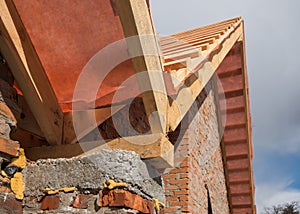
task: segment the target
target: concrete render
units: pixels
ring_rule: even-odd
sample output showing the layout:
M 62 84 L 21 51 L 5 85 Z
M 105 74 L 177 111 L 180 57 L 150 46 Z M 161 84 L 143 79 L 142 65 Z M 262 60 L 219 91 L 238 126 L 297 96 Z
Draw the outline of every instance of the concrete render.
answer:
M 126 182 L 129 190 L 148 199 L 157 198 L 161 201 L 165 201 L 163 189 L 150 175 L 151 175 L 145 162 L 140 159 L 139 155 L 134 152 L 119 150 L 103 150 L 101 151 L 83 156 L 66 159 L 61 158 L 57 159 L 51 159 L 39 160 L 34 163 L 29 163 L 23 171 L 25 186 L 25 196 L 42 196 L 43 194 L 42 190 L 47 188 L 56 189 L 67 187 L 75 187 L 80 191 L 86 193 L 96 191 L 103 188 L 103 183 L 109 179 L 113 179 L 117 182 Z

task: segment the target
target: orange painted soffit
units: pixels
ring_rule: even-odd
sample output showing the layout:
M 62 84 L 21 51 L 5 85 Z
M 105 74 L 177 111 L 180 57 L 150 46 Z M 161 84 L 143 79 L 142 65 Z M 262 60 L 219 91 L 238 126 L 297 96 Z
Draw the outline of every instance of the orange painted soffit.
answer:
M 88 62 L 101 50 L 107 46 L 117 41 L 124 39 L 123 29 L 119 18 L 114 7 L 113 1 L 109 0 L 94 0 L 86 1 L 76 0 L 26 1 L 26 3 L 22 0 L 12 0 L 16 10 L 34 47 L 36 52 L 49 80 L 61 107 L 64 112 L 71 111 L 73 103 L 87 105 L 91 108 L 102 106 L 110 105 L 114 94 L 117 90 L 121 94 L 119 102 L 129 99 L 131 95 L 130 91 L 137 92 L 139 91 L 135 78 L 131 79 L 130 86 L 118 88 L 129 77 L 134 76 L 134 70 L 130 60 L 124 60 L 113 68 L 109 70 L 108 75 L 104 76 L 104 69 L 110 62 L 118 50 L 112 51 L 104 63 L 93 69 L 85 80 L 85 87 L 80 88 L 79 93 L 87 94 L 87 96 L 81 96 L 77 100 L 72 97 L 78 80 Z M 99 87 L 96 96 L 89 97 L 90 91 L 95 89 L 90 87 L 93 85 Z M 128 50 L 125 42 L 122 51 Z M 98 84 L 99 76 L 102 80 L 102 85 Z M 96 102 L 96 107 L 91 103 Z

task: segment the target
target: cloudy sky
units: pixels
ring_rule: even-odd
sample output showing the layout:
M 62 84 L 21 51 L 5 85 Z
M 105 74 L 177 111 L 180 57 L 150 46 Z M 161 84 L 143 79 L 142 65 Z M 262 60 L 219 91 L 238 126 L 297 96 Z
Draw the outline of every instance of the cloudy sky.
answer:
M 247 64 L 249 76 L 251 105 L 251 110 L 253 121 L 253 141 L 255 150 L 254 167 L 256 190 L 256 201 L 259 211 L 265 206 L 296 200 L 300 201 L 300 80 L 300 39 L 296 38 L 300 35 L 300 0 L 294 0 L 220 0 L 211 0 L 207 1 L 195 0 L 152 0 L 151 5 L 156 29 L 160 35 L 166 35 L 201 26 L 240 16 L 244 17 L 245 23 L 246 44 L 247 52 Z

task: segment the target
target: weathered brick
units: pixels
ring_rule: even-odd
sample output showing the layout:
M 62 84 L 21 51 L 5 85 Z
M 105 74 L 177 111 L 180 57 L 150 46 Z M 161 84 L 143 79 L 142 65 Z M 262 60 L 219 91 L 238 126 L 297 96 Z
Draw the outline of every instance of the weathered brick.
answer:
M 187 206 L 188 204 L 188 203 L 183 201 L 181 202 L 170 202 L 170 205 L 173 206 Z
M 172 170 L 171 169 L 171 173 L 175 173 L 173 174 L 180 173 L 188 173 L 189 172 L 188 168 L 181 168 Z
M 140 212 L 144 213 L 148 213 L 152 214 L 153 212 L 153 203 L 145 199 L 140 196 L 124 190 L 101 190 L 99 193 L 99 200 L 98 205 L 101 207 L 107 207 L 105 206 L 114 207 L 125 207 L 140 211 Z
M 176 184 L 188 184 L 188 180 L 173 180 L 169 182 L 171 185 Z
M 89 200 L 90 199 L 94 196 L 92 195 L 78 194 L 74 200 L 73 203 L 73 207 L 76 208 L 80 209 L 84 209 L 88 208 L 88 204 Z
M 189 173 L 184 173 L 180 174 L 180 179 L 187 178 L 189 178 Z
M 192 210 L 190 208 L 186 207 L 182 207 L 181 210 L 181 212 L 186 213 L 192 213 Z
M 180 201 L 185 201 L 189 200 L 189 196 L 180 196 Z
M 176 174 L 171 174 L 167 175 L 165 175 L 164 174 L 163 179 L 166 180 L 172 179 L 177 177 Z
M 165 208 L 164 211 L 166 213 L 170 213 L 174 214 L 177 210 L 177 208 Z
M 171 186 L 167 186 L 166 185 L 165 190 L 174 190 L 179 188 L 180 187 L 173 185 L 169 185 Z
M 175 191 L 174 194 L 177 195 L 188 195 L 189 193 L 189 191 L 187 190 L 178 190 L 180 191 Z
M 42 201 L 40 209 L 43 210 L 54 210 L 58 208 L 59 207 L 60 197 L 57 195 L 48 195 L 44 197 Z
M 1 193 L 0 194 L 0 213 L 8 213 L 21 214 L 23 213 L 22 202 L 15 199 L 15 196 L 13 194 Z
M 166 197 L 166 200 L 169 201 L 178 201 L 179 200 L 178 197 Z

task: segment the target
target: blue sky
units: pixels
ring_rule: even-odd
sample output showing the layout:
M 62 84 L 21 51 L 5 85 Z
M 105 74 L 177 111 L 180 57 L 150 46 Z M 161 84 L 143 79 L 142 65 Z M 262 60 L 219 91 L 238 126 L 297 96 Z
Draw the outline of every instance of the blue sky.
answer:
M 246 44 L 247 52 L 247 64 L 249 76 L 251 109 L 253 124 L 253 140 L 255 152 L 254 167 L 256 190 L 256 201 L 259 213 L 263 207 L 295 200 L 300 200 L 300 118 L 300 39 L 298 39 L 300 32 L 300 0 L 294 0 L 248 0 L 244 1 L 236 0 L 212 0 L 208 1 L 190 0 L 151 0 L 151 7 L 156 29 L 160 35 L 166 35 L 240 16 L 244 17 L 245 23 Z

